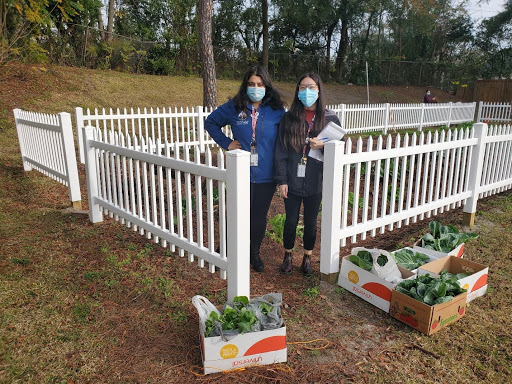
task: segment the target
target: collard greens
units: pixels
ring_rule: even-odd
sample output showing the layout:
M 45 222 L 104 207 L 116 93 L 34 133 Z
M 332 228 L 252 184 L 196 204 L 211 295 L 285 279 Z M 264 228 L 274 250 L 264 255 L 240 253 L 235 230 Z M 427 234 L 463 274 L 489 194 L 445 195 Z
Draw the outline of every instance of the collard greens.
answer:
M 417 268 L 426 263 L 430 258 L 425 254 L 408 249 L 403 249 L 392 253 L 392 254 L 397 264 L 404 268 L 409 270 L 413 270 Z
M 418 276 L 414 279 L 404 280 L 397 285 L 396 290 L 404 294 L 429 305 L 433 305 L 448 302 L 461 293 L 467 291 L 461 287 L 457 280 L 467 276 L 467 274 L 460 274 L 454 275 L 443 270 L 439 278 L 435 278 L 427 274 Z
M 422 247 L 438 251 L 447 253 L 451 251 L 461 244 L 471 239 L 475 239 L 479 236 L 475 233 L 462 233 L 455 227 L 451 225 L 441 225 L 441 223 L 437 221 L 433 221 L 429 223 L 430 233 L 426 234 L 422 237 Z

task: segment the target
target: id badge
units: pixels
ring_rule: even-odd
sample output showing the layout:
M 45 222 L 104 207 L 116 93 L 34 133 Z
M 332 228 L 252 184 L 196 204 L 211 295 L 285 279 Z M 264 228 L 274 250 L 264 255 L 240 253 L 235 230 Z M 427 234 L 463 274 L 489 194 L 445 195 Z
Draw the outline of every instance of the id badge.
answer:
M 255 147 L 251 147 L 250 160 L 250 166 L 258 166 L 258 154 L 255 149 Z
M 297 169 L 297 177 L 301 178 L 305 177 L 306 171 L 306 164 L 303 164 L 299 163 Z

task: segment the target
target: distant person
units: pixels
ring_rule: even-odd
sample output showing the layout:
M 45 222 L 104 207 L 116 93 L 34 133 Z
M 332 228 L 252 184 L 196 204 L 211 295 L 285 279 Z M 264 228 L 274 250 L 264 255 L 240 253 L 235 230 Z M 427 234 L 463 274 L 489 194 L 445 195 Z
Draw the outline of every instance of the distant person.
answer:
M 250 167 L 250 263 L 255 271 L 260 272 L 265 268 L 260 256 L 260 247 L 265 235 L 267 223 L 267 215 L 276 187 L 274 180 L 274 151 L 280 121 L 285 112 L 284 104 L 267 71 L 264 67 L 256 65 L 249 68 L 245 74 L 238 92 L 234 97 L 214 110 L 205 121 L 205 128 L 216 143 L 226 150 L 240 149 L 251 152 Z M 234 140 L 227 137 L 222 130 L 225 125 L 230 125 Z
M 304 275 L 312 275 L 311 256 L 315 244 L 317 232 L 317 221 L 322 197 L 323 167 L 323 162 L 308 156 L 310 149 L 323 150 L 324 141 L 317 137 L 327 123 L 332 122 L 341 125 L 339 120 L 334 112 L 325 108 L 322 82 L 319 76 L 313 73 L 307 73 L 302 76 L 297 83 L 293 102 L 289 110 L 283 117 L 280 124 L 275 153 L 275 180 L 279 186 L 280 193 L 284 200 L 286 217 L 283 232 L 284 259 L 280 269 L 280 273 L 287 274 L 292 273 L 292 254 L 296 237 L 296 231 L 301 205 L 304 209 L 304 217 L 303 245 L 304 253 L 301 268 Z
M 437 103 L 437 99 L 436 98 L 431 96 L 431 91 L 428 89 L 427 89 L 424 96 L 424 103 Z

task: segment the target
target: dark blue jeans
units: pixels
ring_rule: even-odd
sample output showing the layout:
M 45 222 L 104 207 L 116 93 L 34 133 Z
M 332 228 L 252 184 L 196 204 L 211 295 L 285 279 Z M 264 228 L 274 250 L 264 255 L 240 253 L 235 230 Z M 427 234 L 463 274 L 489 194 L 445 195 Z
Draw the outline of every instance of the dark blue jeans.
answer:
M 317 219 L 322 198 L 322 193 L 306 197 L 299 196 L 288 192 L 288 198 L 284 199 L 285 204 L 286 218 L 283 233 L 283 244 L 285 249 L 293 249 L 296 236 L 296 230 L 299 219 L 301 204 L 304 206 L 304 215 L 303 219 L 304 225 L 304 237 L 303 235 L 304 250 L 313 250 L 316 241 L 317 229 Z

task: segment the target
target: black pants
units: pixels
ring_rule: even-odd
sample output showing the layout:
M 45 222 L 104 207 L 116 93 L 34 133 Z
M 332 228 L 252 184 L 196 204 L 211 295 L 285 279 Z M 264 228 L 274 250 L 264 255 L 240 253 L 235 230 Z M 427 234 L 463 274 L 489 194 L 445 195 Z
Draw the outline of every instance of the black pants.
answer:
M 276 184 L 272 182 L 270 183 L 251 183 L 250 188 L 250 251 L 253 256 L 259 255 L 259 252 L 261 244 L 265 235 L 267 223 L 267 215 L 274 194 L 276 189 Z
M 317 232 L 317 219 L 322 198 L 322 193 L 306 197 L 299 196 L 288 192 L 288 198 L 284 199 L 285 205 L 286 218 L 283 233 L 283 243 L 285 249 L 293 249 L 296 236 L 296 230 L 299 218 L 301 203 L 304 205 L 304 215 L 303 219 L 304 223 L 304 234 L 303 238 L 304 246 L 304 250 L 313 250 L 315 244 Z

